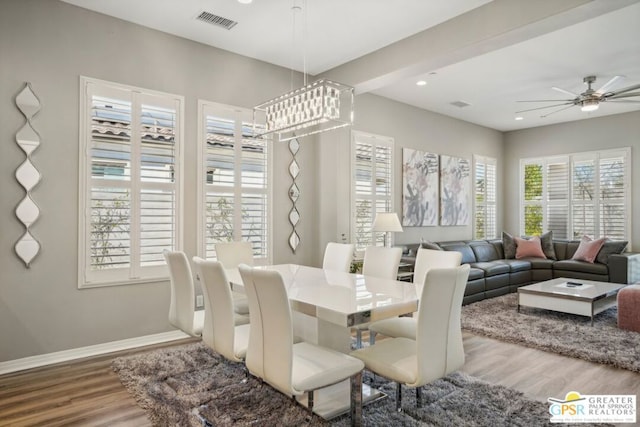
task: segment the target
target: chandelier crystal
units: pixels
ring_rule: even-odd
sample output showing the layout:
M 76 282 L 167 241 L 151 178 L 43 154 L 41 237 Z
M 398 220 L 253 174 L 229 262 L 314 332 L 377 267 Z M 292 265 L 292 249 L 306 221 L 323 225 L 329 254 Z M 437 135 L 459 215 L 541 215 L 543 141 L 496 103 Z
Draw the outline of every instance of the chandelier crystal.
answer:
M 340 83 L 325 79 L 322 79 L 308 85 L 285 94 L 254 107 L 254 129 L 256 137 L 274 133 L 279 134 L 279 141 L 287 141 L 297 137 L 302 137 L 351 125 L 353 121 L 354 88 Z M 261 123 L 260 129 L 257 128 L 256 123 Z

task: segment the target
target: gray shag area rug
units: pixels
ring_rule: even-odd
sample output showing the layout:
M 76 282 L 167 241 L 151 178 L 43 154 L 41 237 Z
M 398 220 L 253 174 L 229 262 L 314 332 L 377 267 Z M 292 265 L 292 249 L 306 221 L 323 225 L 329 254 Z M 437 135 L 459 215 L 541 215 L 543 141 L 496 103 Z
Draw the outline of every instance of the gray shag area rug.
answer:
M 504 341 L 522 345 L 602 364 L 606 364 L 640 373 L 640 333 L 619 329 L 617 325 L 617 308 L 611 308 L 595 316 L 593 327 L 588 317 L 568 314 L 539 309 L 523 307 L 517 312 L 517 294 L 513 293 L 462 306 L 462 328 L 471 332 Z
M 351 424 L 348 414 L 327 422 L 320 418 L 269 386 L 250 376 L 246 378 L 242 364 L 229 362 L 200 342 L 117 358 L 113 363 L 113 368 L 126 388 L 146 411 L 152 423 L 159 426 L 346 426 Z M 490 384 L 461 373 L 454 373 L 423 388 L 423 407 L 416 408 L 414 390 L 406 390 L 403 394 L 403 413 L 395 412 L 395 385 L 378 376 L 374 378 L 368 373 L 364 373 L 366 382 L 387 393 L 389 397 L 363 407 L 363 421 L 366 426 L 536 426 L 549 425 L 548 404 L 528 399 L 521 392 L 501 386 Z

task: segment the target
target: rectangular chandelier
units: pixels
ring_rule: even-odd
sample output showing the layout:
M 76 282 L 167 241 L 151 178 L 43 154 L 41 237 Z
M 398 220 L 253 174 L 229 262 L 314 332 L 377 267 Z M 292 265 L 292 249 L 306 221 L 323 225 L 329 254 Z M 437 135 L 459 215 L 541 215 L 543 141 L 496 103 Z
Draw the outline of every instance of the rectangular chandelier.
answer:
M 254 136 L 258 137 L 273 133 L 279 134 L 279 141 L 288 141 L 294 138 L 302 137 L 351 125 L 353 120 L 354 88 L 324 78 L 313 83 L 280 96 L 257 106 L 253 108 L 254 130 Z

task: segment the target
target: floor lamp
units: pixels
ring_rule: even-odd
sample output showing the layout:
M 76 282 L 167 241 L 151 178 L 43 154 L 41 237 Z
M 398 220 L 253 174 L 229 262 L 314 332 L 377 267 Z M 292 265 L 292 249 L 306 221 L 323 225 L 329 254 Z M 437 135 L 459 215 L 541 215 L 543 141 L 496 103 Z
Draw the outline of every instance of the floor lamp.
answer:
M 397 214 L 393 212 L 381 212 L 376 214 L 373 226 L 373 230 L 376 232 L 385 232 L 384 245 L 386 248 L 391 246 L 390 236 L 390 232 L 402 232 L 403 230 L 399 220 Z

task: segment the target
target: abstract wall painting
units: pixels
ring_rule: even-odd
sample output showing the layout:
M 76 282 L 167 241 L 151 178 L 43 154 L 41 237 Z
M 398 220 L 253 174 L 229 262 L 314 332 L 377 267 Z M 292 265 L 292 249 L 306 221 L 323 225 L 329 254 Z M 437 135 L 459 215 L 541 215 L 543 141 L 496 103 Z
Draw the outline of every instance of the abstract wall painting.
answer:
M 441 226 L 452 226 L 469 225 L 470 217 L 471 175 L 470 164 L 469 160 L 445 155 L 440 155 L 440 206 L 441 210 L 440 223 Z
M 439 199 L 438 190 L 439 168 L 439 160 L 437 154 L 404 148 L 403 153 L 403 213 L 402 226 L 438 226 Z

